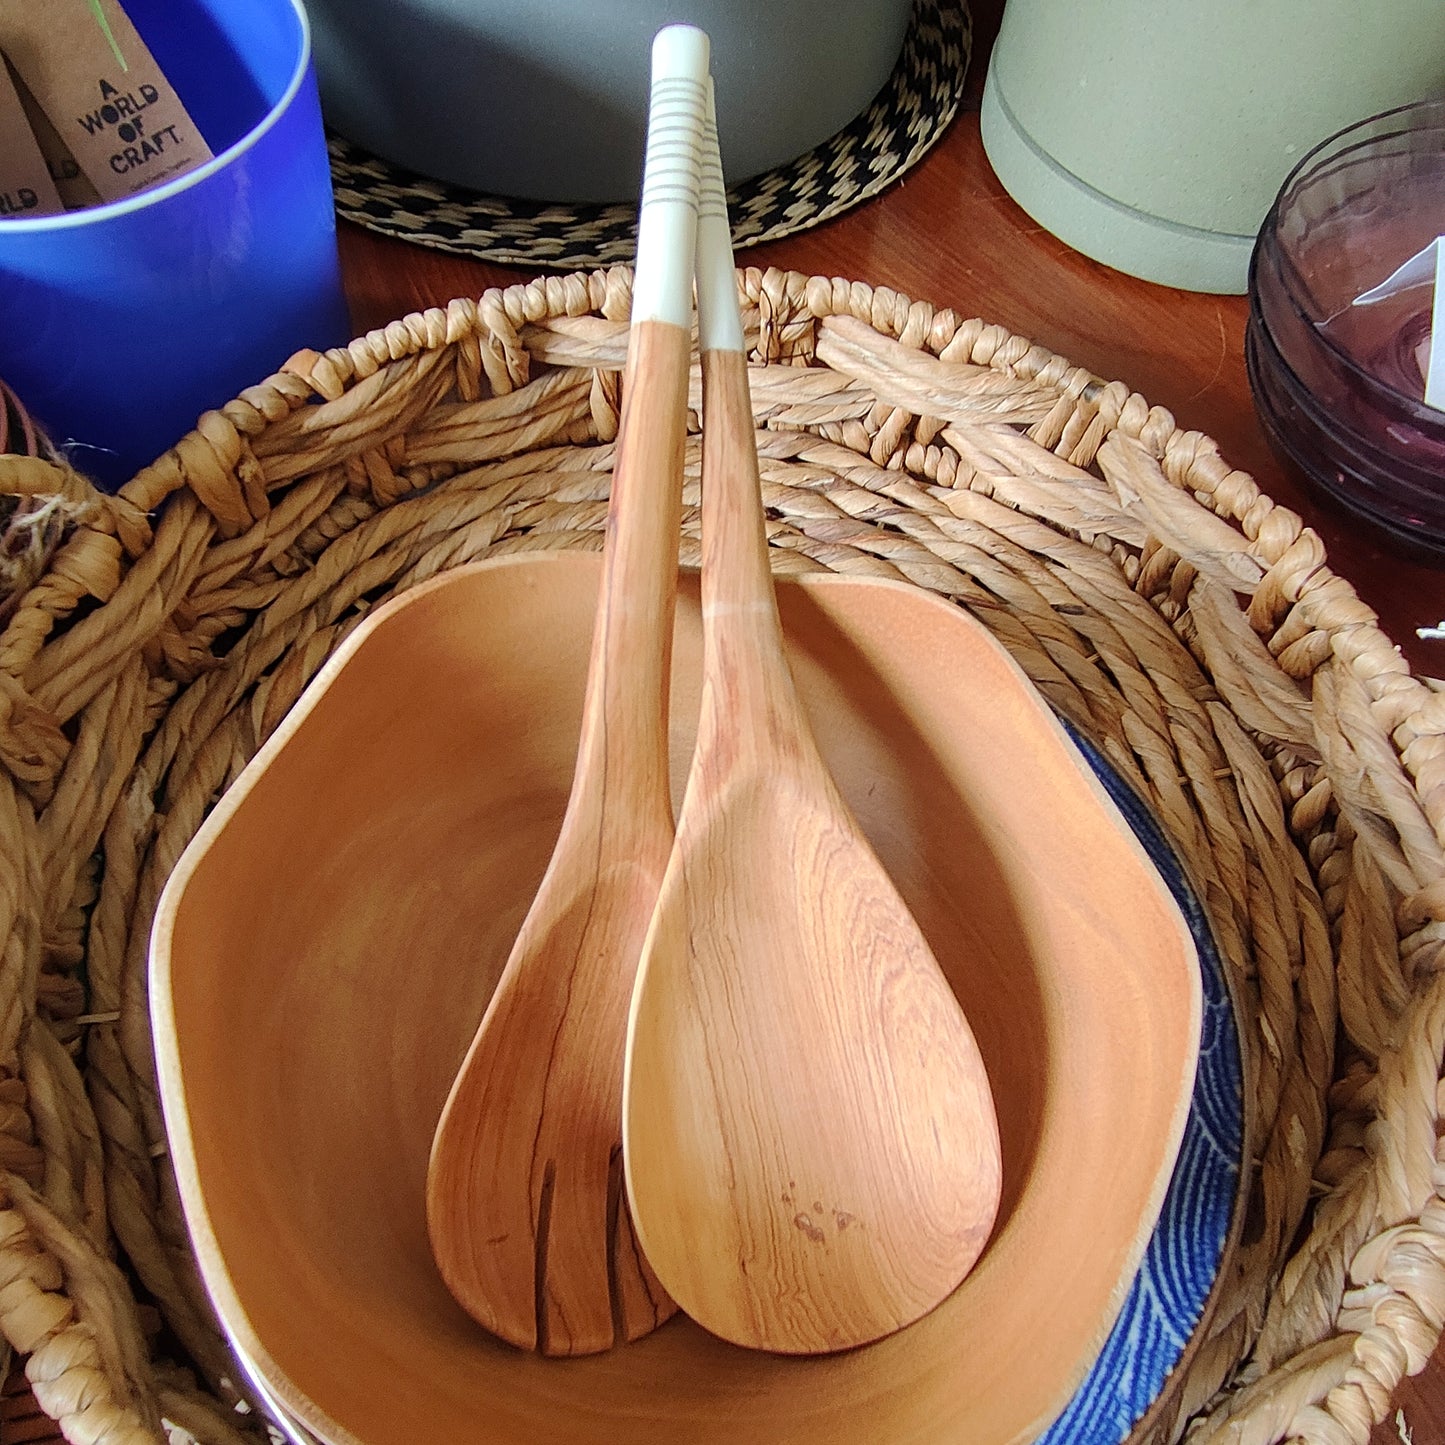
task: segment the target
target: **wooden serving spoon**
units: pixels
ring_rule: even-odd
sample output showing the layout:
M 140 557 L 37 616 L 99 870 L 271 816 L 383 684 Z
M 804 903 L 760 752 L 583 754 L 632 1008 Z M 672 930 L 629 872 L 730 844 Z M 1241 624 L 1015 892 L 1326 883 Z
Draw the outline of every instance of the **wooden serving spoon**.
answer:
M 691 330 L 699 144 L 708 60 L 707 36 L 692 27 L 671 26 L 656 35 L 630 334 L 598 614 L 593 636 L 576 773 L 556 849 L 440 1118 L 426 1181 L 431 1248 L 448 1289 L 479 1322 L 508 1341 L 552 1355 L 593 1353 L 652 1330 L 675 1310 L 638 1251 L 629 1220 L 620 1166 L 623 1049 L 634 969 L 673 841 L 668 772 L 668 684 L 678 557 Z
M 786 660 L 767 552 L 742 330 L 714 127 L 704 158 L 697 283 L 703 374 L 703 605 L 705 656 L 699 734 L 670 861 L 639 969 L 630 1017 L 624 1091 L 624 1163 L 634 1225 L 648 1260 L 679 1306 L 707 1329 L 737 1344 L 786 1353 L 829 1352 L 872 1341 L 917 1319 L 950 1293 L 972 1266 L 989 1237 L 1001 1192 L 1000 1147 L 991 1091 L 972 1032 L 930 949 L 834 785 L 803 715 Z

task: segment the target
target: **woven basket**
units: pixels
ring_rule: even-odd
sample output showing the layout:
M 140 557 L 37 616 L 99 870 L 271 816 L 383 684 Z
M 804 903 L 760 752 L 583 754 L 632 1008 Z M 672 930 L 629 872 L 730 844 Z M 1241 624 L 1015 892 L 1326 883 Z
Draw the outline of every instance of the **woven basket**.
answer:
M 776 272 L 741 272 L 774 567 L 895 577 L 954 599 L 993 631 L 1047 696 L 1151 801 L 1205 902 L 1243 1006 L 1256 1159 L 1247 1219 L 1203 1332 L 1140 1440 L 1364 1442 L 1401 1378 L 1426 1364 L 1445 1313 L 1445 1185 L 1437 1150 L 1445 988 L 1445 695 L 1414 677 L 1306 527 L 1167 413 L 1003 331 L 876 288 Z M 223 409 L 114 497 L 97 496 L 53 460 L 0 457 L 0 493 L 57 496 L 76 511 L 42 576 L 24 588 L 0 637 L 0 906 L 5 918 L 0 1010 L 0 1320 L 42 1404 L 74 1442 L 159 1442 L 168 1420 L 203 1442 L 258 1438 L 187 1249 L 157 1104 L 145 996 L 147 932 L 161 884 L 201 819 L 369 605 L 444 569 L 502 551 L 601 546 L 632 278 L 623 269 L 539 281 L 412 316 L 324 356 L 306 353 Z M 691 451 L 683 561 L 697 564 L 697 455 Z

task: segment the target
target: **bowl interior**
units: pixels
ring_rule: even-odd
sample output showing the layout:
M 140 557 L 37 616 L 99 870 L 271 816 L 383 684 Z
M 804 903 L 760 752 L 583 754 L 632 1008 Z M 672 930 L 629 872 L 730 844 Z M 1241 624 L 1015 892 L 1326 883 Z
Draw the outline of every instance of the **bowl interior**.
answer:
M 1418 350 L 1429 335 L 1434 270 L 1381 287 L 1441 234 L 1445 207 L 1445 102 L 1431 101 L 1401 108 L 1351 126 L 1317 147 L 1286 181 L 1261 231 L 1261 248 L 1271 254 L 1282 308 L 1292 310 L 1315 343 L 1362 382 L 1374 382 L 1394 404 L 1421 413 L 1425 377 Z M 1286 328 L 1272 318 L 1271 325 L 1283 339 Z M 1363 305 L 1357 299 L 1368 295 L 1376 298 Z
M 380 610 L 346 645 L 217 808 L 172 876 L 156 920 L 151 984 L 161 1084 L 177 1174 L 204 1277 L 228 1330 L 286 1408 L 324 1440 L 536 1442 L 944 1441 L 981 1445 L 1032 1438 L 1067 1403 L 1116 1318 L 1159 1210 L 1188 1109 L 1199 1039 L 1201 986 L 1189 930 L 1130 829 L 1016 666 L 963 611 L 905 585 L 821 577 L 779 587 L 795 678 L 841 788 L 918 919 L 973 1025 L 997 1099 L 1006 1186 L 995 1237 L 971 1276 L 939 1309 L 897 1336 L 842 1356 L 791 1360 L 727 1347 L 680 1317 L 648 1338 L 601 1356 L 562 1362 L 522 1354 L 488 1337 L 452 1302 L 430 1260 L 423 1183 L 433 1125 L 555 841 L 571 775 L 599 568 L 595 555 L 527 554 L 449 573 Z M 695 581 L 682 588 L 674 653 L 674 773 L 684 776 L 697 709 L 701 635 Z

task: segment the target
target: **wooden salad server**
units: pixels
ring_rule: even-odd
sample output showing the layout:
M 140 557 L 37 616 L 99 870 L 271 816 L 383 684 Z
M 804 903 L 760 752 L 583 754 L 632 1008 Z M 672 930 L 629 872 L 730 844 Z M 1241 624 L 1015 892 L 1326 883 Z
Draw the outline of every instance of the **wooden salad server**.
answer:
M 634 971 L 674 837 L 668 766 L 668 686 L 678 559 L 691 332 L 698 159 L 708 60 L 708 37 L 690 26 L 670 26 L 656 35 L 630 333 L 601 585 L 575 775 L 557 847 L 444 1108 L 433 1142 L 427 1185 L 427 1218 L 433 1255 L 450 1292 L 485 1327 L 516 1345 L 559 1356 L 597 1352 L 650 1331 L 675 1311 L 639 1251 L 629 1219 L 620 1166 L 623 1050 Z
M 781 1353 L 825 1353 L 873 1341 L 923 1316 L 958 1285 L 988 1242 L 1001 1194 L 1000 1144 L 990 1085 L 970 1027 L 921 933 L 848 809 L 820 756 L 789 673 L 770 571 L 737 291 L 714 125 L 704 157 L 697 278 L 703 377 L 703 616 L 705 659 L 699 735 L 658 906 L 638 970 L 629 1026 L 624 1093 L 624 1164 L 636 1235 L 659 1279 L 685 1312 L 726 1341 Z

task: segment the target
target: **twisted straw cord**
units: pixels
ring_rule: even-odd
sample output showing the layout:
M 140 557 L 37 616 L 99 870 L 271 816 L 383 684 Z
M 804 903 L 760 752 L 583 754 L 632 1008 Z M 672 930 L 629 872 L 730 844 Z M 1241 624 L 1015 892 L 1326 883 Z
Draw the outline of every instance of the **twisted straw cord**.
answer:
M 0 638 L 0 668 L 17 678 L 24 674 L 51 634 L 58 619 L 65 616 L 86 596 L 103 603 L 113 596 L 121 580 L 123 551 L 119 540 L 105 533 L 83 528 L 71 536 L 52 559 L 49 574 L 17 600 L 15 611 Z
M 165 1420 L 187 1432 L 192 1439 L 207 1445 L 260 1445 L 268 1436 L 253 1413 L 249 1418 L 235 1410 L 222 1407 L 195 1387 L 194 1383 L 180 1371 L 167 1371 L 160 1377 L 157 1398 Z
M 1338 1425 L 1315 1404 L 1346 1379 L 1352 1364 L 1351 1340 L 1335 1337 L 1300 1353 L 1274 1374 L 1248 1386 L 1229 1397 L 1211 1414 L 1195 1422 L 1184 1436 L 1189 1445 L 1276 1445 L 1282 1441 L 1302 1441 L 1312 1445 L 1362 1445 L 1361 1440 L 1340 1435 Z
M 1374 834 L 1392 883 L 1407 900 L 1445 873 L 1445 838 L 1427 813 L 1427 800 L 1408 784 L 1402 770 L 1400 757 L 1382 723 L 1380 704 L 1354 669 L 1340 661 L 1316 674 L 1316 693 L 1321 711 L 1335 721 L 1330 731 L 1332 773 L 1339 777 L 1346 794 L 1341 800 L 1357 829 L 1367 828 Z
M 1295 681 L 1272 666 L 1267 649 L 1235 606 L 1222 585 L 1203 575 L 1195 577 L 1188 589 L 1186 613 L 1176 628 L 1194 651 L 1232 713 L 1251 730 L 1275 746 L 1287 746 L 1297 760 L 1318 762 L 1318 749 L 1310 717 L 1308 695 Z
M 1291 512 L 1266 503 L 1252 482 L 1222 464 L 1214 447 L 1196 434 L 1177 432 L 1167 414 L 1129 399 L 1120 410 L 1117 425 L 1124 433 L 1163 441 L 1154 448 L 1170 468 L 1170 480 L 1228 508 L 1226 514 L 1241 523 L 1269 567 L 1254 593 L 1253 620 L 1279 616 L 1297 603 L 1308 628 L 1326 634 L 1353 674 L 1369 678 L 1374 700 L 1386 714 L 1383 726 L 1398 726 L 1401 718 L 1421 712 L 1437 715 L 1440 695 L 1426 693 L 1346 583 L 1327 574 L 1319 541 Z M 819 317 L 845 310 L 883 331 L 925 333 L 939 320 L 928 308 L 920 308 L 891 294 L 834 282 L 827 289 L 817 280 L 808 284 L 808 304 Z M 1416 736 L 1431 736 L 1430 744 L 1413 757 L 1401 759 L 1415 782 L 1426 763 L 1430 769 L 1421 805 L 1438 838 L 1445 835 L 1445 789 L 1440 734 L 1421 728 Z M 1036 357 L 1031 350 L 1010 365 L 1021 373 L 1038 375 L 1058 359 Z M 745 275 L 744 290 L 763 292 L 770 284 L 773 296 L 788 294 L 775 279 Z M 1193 519 L 1196 530 L 1211 514 L 1199 513 Z M 1228 547 L 1228 539 L 1221 533 L 1219 546 Z M 775 300 L 774 311 L 786 309 Z
M 1407 1072 L 1401 1072 L 1399 1055 L 1386 1059 L 1380 1082 L 1386 1093 L 1406 1096 L 1391 1103 L 1381 1100 L 1381 1113 L 1355 1150 L 1356 1162 L 1321 1203 L 1307 1245 L 1296 1255 L 1270 1304 L 1270 1318 L 1258 1352 L 1259 1365 L 1267 1366 L 1335 1328 L 1349 1328 L 1346 1317 L 1338 1316 L 1348 1271 L 1357 1279 L 1369 1277 L 1368 1268 L 1360 1265 L 1361 1251 L 1369 1251 L 1371 1231 L 1418 1210 L 1430 1213 L 1429 1190 L 1416 1182 L 1423 1169 L 1411 1165 L 1412 1156 L 1433 1159 L 1432 1143 L 1438 1107 L 1434 1096 L 1441 1042 L 1438 1036 L 1438 1000 L 1417 1006 L 1414 1017 L 1428 1021 L 1430 1042 L 1414 1041 Z M 1439 1336 L 1439 1311 L 1432 1308 L 1376 1319 L 1383 1329 L 1406 1329 L 1413 1337 L 1410 1348 L 1385 1355 L 1400 1362 L 1384 1378 L 1386 1391 L 1392 1390 L 1406 1372 L 1422 1368 Z M 1345 1143 L 1351 1138 L 1348 1118 L 1337 1131 Z
M 1354 1250 L 1349 1272 L 1355 1282 L 1336 1315 L 1334 1302 L 1316 1297 L 1311 1303 L 1320 1333 L 1337 1326 L 1343 1333 L 1300 1350 L 1297 1340 L 1284 1347 L 1297 1352 L 1230 1401 L 1188 1438 L 1197 1443 L 1304 1441 L 1320 1445 L 1365 1445 L 1374 1424 L 1383 1418 L 1402 1378 L 1425 1367 L 1439 1338 L 1445 1314 L 1445 1198 L 1435 1191 L 1420 1211 L 1418 1223 L 1385 1230 L 1356 1248 L 1346 1242 L 1340 1253 Z M 1425 1067 L 1432 1078 L 1438 1071 L 1438 1032 Z M 1326 1364 L 1318 1373 L 1302 1375 L 1301 1362 L 1319 1359 Z M 1437 1144 L 1436 1178 L 1445 1181 L 1445 1155 Z M 1438 989 L 1431 1015 L 1438 1031 L 1442 1001 Z M 1294 1282 L 1296 1310 L 1300 1282 Z
M 962 602 L 997 633 L 1037 683 L 1150 796 L 1196 879 L 1256 1034 L 1247 1040 L 1263 1186 L 1252 1226 L 1170 1416 L 1172 1430 L 1222 1385 L 1261 1327 L 1262 1301 L 1288 1250 L 1322 1144 L 1339 957 L 1339 1005 L 1356 1058 L 1336 1087 L 1323 1174 L 1367 1216 L 1420 1198 L 1422 1140 L 1433 1141 L 1439 1053 L 1402 1068 L 1398 1041 L 1421 1037 L 1422 999 L 1439 970 L 1445 881 L 1437 876 L 1445 766 L 1445 697 L 1413 680 L 1348 587 L 1328 572 L 1317 537 L 1165 412 L 1004 331 L 879 289 L 770 271 L 739 276 L 758 356 L 759 436 L 776 569 L 895 574 Z M 371 601 L 468 558 L 539 547 L 600 545 L 614 419 L 631 275 L 618 271 L 544 280 L 407 318 L 325 357 L 305 356 L 225 407 L 125 491 L 131 511 L 171 498 L 149 551 L 113 530 L 91 587 L 106 623 L 52 635 L 87 592 L 64 575 L 0 637 L 14 707 L 90 723 L 129 686 L 125 728 L 143 711 L 144 748 L 105 824 L 105 873 L 90 924 L 90 964 L 121 1021 L 90 1030 L 91 1082 L 112 1167 L 110 1210 L 117 1233 L 218 1386 L 228 1367 L 189 1257 L 162 1140 L 144 1016 L 144 936 L 160 885 L 200 818 Z M 1252 1370 L 1314 1329 L 1334 1330 L 1341 1292 L 1365 1345 L 1282 1361 L 1263 1394 L 1236 1391 L 1215 1413 L 1248 1439 L 1269 1420 L 1346 1439 L 1439 1332 L 1427 1243 L 1402 1236 L 1378 1280 L 1364 1269 L 1373 1226 L 1334 1228 L 1327 1212 L 1291 1266 L 1292 1301 L 1278 1304 Z M 63 856 L 95 833 L 94 815 L 65 826 L 57 814 L 34 882 L 1 898 L 17 911 L 43 890 L 48 917 L 0 960 L 33 997 L 40 940 L 66 937 L 82 870 Z M 31 794 L 44 815 L 47 787 L 75 788 L 88 758 L 55 725 L 51 757 L 34 728 Z M 1003 427 L 965 397 L 951 422 L 931 396 L 985 382 L 979 395 L 1021 399 L 1030 420 Z M 72 1179 L 84 1177 L 85 1129 L 47 1142 Z M 836 344 L 872 385 L 815 363 Z M 696 487 L 692 480 L 683 557 L 696 563 Z M 14 793 L 16 848 L 26 849 L 25 802 Z M 62 1088 L 55 1109 L 79 1107 Z
M 154 778 L 144 757 L 130 773 L 126 790 L 107 817 L 105 836 L 106 874 L 92 922 L 89 952 L 92 1007 L 99 1016 L 115 1022 L 92 1027 L 88 1042 L 88 1074 L 92 1098 L 107 1151 L 107 1197 L 114 1233 L 170 1325 L 216 1388 L 235 1371 L 224 1348 L 189 1249 L 189 1237 L 171 1188 L 156 1164 L 156 1146 L 164 1138 L 150 1060 L 149 1019 L 144 990 L 145 948 L 149 925 L 142 862 L 154 830 Z
M 157 530 L 154 545 L 131 568 L 110 600 L 114 611 L 98 610 L 81 619 L 46 648 L 29 668 L 24 680 L 36 702 L 63 723 L 74 716 L 112 680 L 136 652 L 157 635 L 165 618 L 173 611 L 193 579 L 212 529 L 206 515 L 193 500 L 183 494 L 168 508 Z
M 145 1351 L 122 1302 L 127 1290 L 114 1265 L 90 1251 L 53 1216 L 26 1185 L 11 1176 L 3 1180 L 6 1197 L 0 1204 L 0 1325 L 15 1348 L 28 1356 L 25 1370 L 38 1402 L 72 1441 L 115 1441 L 119 1445 L 164 1445 L 159 1413 L 145 1386 Z

